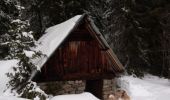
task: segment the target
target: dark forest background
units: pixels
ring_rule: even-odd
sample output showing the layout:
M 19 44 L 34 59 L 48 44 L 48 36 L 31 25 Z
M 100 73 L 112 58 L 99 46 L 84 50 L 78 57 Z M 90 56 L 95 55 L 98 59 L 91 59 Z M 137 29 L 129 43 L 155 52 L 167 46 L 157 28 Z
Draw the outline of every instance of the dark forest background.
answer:
M 129 74 L 134 74 L 141 77 L 145 73 L 149 73 L 160 76 L 170 77 L 170 0 L 0 0 L 0 45 L 0 58 L 3 59 L 9 54 L 10 45 L 4 45 L 3 42 L 5 41 L 6 37 L 5 33 L 9 33 L 9 31 L 13 26 L 10 21 L 16 18 L 20 18 L 22 20 L 27 20 L 30 24 L 27 30 L 31 30 L 36 40 L 38 40 L 44 33 L 45 29 L 49 27 L 60 23 L 78 14 L 86 13 L 90 15 L 99 29 L 106 39 L 126 69 Z M 20 8 L 25 7 L 22 9 L 18 10 L 15 5 L 18 4 Z

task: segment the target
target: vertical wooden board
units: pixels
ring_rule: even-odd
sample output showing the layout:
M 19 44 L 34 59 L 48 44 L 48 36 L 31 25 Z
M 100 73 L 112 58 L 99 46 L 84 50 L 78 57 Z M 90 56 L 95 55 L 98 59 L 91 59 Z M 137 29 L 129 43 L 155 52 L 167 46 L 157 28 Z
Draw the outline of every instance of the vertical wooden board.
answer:
M 53 55 L 54 56 L 50 58 L 47 63 L 46 63 L 48 67 L 44 67 L 47 68 L 47 73 L 52 76 L 51 72 L 62 77 L 63 76 L 67 74 L 68 75 L 72 75 L 72 73 L 77 74 L 83 73 L 93 75 L 97 73 L 97 74 L 103 72 L 107 73 L 108 70 L 111 66 L 108 61 L 109 60 L 106 56 L 106 55 L 105 51 L 100 50 L 102 49 L 99 45 L 98 41 L 93 38 L 92 37 L 89 41 L 87 36 L 85 39 L 81 40 L 85 36 L 84 34 L 88 34 L 91 35 L 91 33 L 87 32 L 89 31 L 84 29 L 85 26 L 84 25 L 82 29 L 78 29 L 71 38 L 73 39 L 69 40 L 69 36 L 66 41 L 64 41 L 61 45 L 55 52 Z M 74 39 L 75 37 L 79 37 L 81 39 L 75 39 L 75 42 Z M 83 34 L 83 36 L 78 36 L 76 35 L 81 35 Z M 80 32 L 83 31 L 82 33 Z M 79 77 L 78 75 L 77 77 Z M 92 40 L 93 39 L 95 40 Z M 72 71 L 69 71 L 70 70 Z
M 102 72 L 104 67 L 102 65 L 102 55 L 101 57 L 102 54 L 100 49 L 98 57 L 99 58 L 98 61 L 98 72 Z
M 88 51 L 88 56 L 87 54 L 88 62 L 87 71 L 89 74 L 90 70 L 90 66 L 92 61 L 91 57 L 92 55 L 91 42 L 92 41 L 88 41 L 87 45 L 88 49 L 87 47 Z
M 95 58 L 96 60 L 95 55 L 94 43 L 92 41 L 91 43 L 91 58 L 90 56 L 91 60 L 90 69 L 90 73 L 93 73 L 93 69 L 94 69 L 96 65 L 95 64 Z
M 88 66 L 87 61 L 87 52 L 88 50 L 86 48 L 86 43 L 83 41 L 82 41 L 80 46 L 80 50 L 79 48 L 81 54 L 79 55 L 80 63 L 80 70 L 86 72 L 87 72 L 86 67 Z
M 56 57 L 55 61 L 56 60 L 54 63 L 56 68 L 56 73 L 61 73 L 60 69 L 61 71 L 62 62 L 61 60 L 62 56 L 61 50 L 62 52 L 61 48 L 58 48 L 55 56 L 56 56 L 55 59 Z
M 97 44 L 96 42 L 96 71 L 98 74 L 100 67 L 103 67 L 99 65 L 100 61 L 100 59 L 101 59 L 99 55 L 102 53 L 100 53 L 100 49 Z
M 89 62 L 88 56 L 92 54 L 90 53 L 91 51 L 89 49 L 89 42 L 85 42 L 85 46 L 86 48 L 84 52 L 86 52 L 85 55 L 85 71 L 88 72 L 89 72 L 89 70 L 88 66 L 89 64 L 88 65 Z

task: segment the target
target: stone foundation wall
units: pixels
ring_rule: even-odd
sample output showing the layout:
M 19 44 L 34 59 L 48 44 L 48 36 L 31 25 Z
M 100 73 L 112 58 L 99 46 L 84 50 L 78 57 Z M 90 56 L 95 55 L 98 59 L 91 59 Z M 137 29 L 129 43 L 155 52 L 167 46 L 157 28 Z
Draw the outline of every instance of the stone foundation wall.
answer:
M 108 100 L 108 96 L 111 94 L 113 94 L 116 89 L 116 83 L 114 79 L 110 80 L 104 80 L 103 85 L 103 98 L 104 100 Z
M 85 88 L 85 81 L 81 81 L 83 80 L 79 81 L 64 81 L 66 82 L 61 81 L 48 83 L 44 83 L 38 84 L 42 90 L 43 89 L 47 94 L 57 95 L 66 94 L 78 94 L 84 92 Z M 116 87 L 115 85 L 115 81 L 113 79 L 111 80 L 104 80 L 103 85 L 103 96 L 104 100 L 108 100 L 107 99 L 109 95 L 110 94 L 114 92 Z
M 42 90 L 43 90 L 48 94 L 56 95 L 67 94 L 78 94 L 84 92 L 85 86 L 85 81 L 57 81 L 59 82 L 44 83 L 42 83 L 38 84 Z

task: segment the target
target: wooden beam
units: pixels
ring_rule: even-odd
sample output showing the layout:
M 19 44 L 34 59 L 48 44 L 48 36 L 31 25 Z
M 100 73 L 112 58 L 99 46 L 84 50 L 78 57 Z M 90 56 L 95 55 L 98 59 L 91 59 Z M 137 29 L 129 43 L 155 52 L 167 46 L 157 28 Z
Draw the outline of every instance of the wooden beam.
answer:
M 71 81 L 78 80 L 90 80 L 105 79 L 111 79 L 115 78 L 115 74 L 107 72 L 108 73 L 102 73 L 104 74 L 100 73 L 96 74 L 98 73 L 75 73 L 69 74 L 71 73 L 63 75 L 59 77 L 58 75 L 54 76 L 47 76 L 50 78 L 46 78 L 42 77 L 46 75 L 42 75 L 40 72 L 38 75 L 35 75 L 39 77 L 36 78 L 36 77 L 32 80 L 37 82 L 39 83 L 43 82 L 58 81 L 67 81 L 71 80 L 69 81 L 73 80 Z
M 70 35 L 68 39 L 68 41 L 89 41 L 93 40 L 93 37 L 88 33 L 74 33 Z

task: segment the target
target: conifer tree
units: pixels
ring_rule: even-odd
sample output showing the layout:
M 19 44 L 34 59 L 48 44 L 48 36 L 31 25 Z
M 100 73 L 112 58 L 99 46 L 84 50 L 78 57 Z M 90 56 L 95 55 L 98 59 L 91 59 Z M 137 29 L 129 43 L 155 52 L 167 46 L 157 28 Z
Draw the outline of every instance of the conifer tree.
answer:
M 32 48 L 35 46 L 35 43 L 33 35 L 32 36 L 33 32 L 29 30 L 29 21 L 27 20 L 23 20 L 21 16 L 22 14 L 22 10 L 25 9 L 21 4 L 20 1 L 14 0 L 2 0 L 0 3 L 1 4 L 0 7 L 1 7 L 0 12 L 1 12 L 0 17 L 2 22 L 0 25 L 1 28 L 0 33 L 0 41 L 1 53 L 5 55 L 0 56 L 2 57 L 0 58 L 5 60 L 10 59 L 17 59 L 19 62 L 17 66 L 14 66 L 12 71 L 8 73 L 7 74 L 7 75 L 10 79 L 9 83 L 7 85 L 7 90 L 11 90 L 12 93 L 18 92 L 16 93 L 20 95 L 21 96 L 27 98 L 32 99 L 37 96 L 41 98 L 43 100 L 47 97 L 44 92 L 37 90 L 36 84 L 33 82 L 29 80 L 32 70 L 37 70 L 36 66 L 33 64 L 31 60 L 40 55 L 40 53 L 31 49 Z

